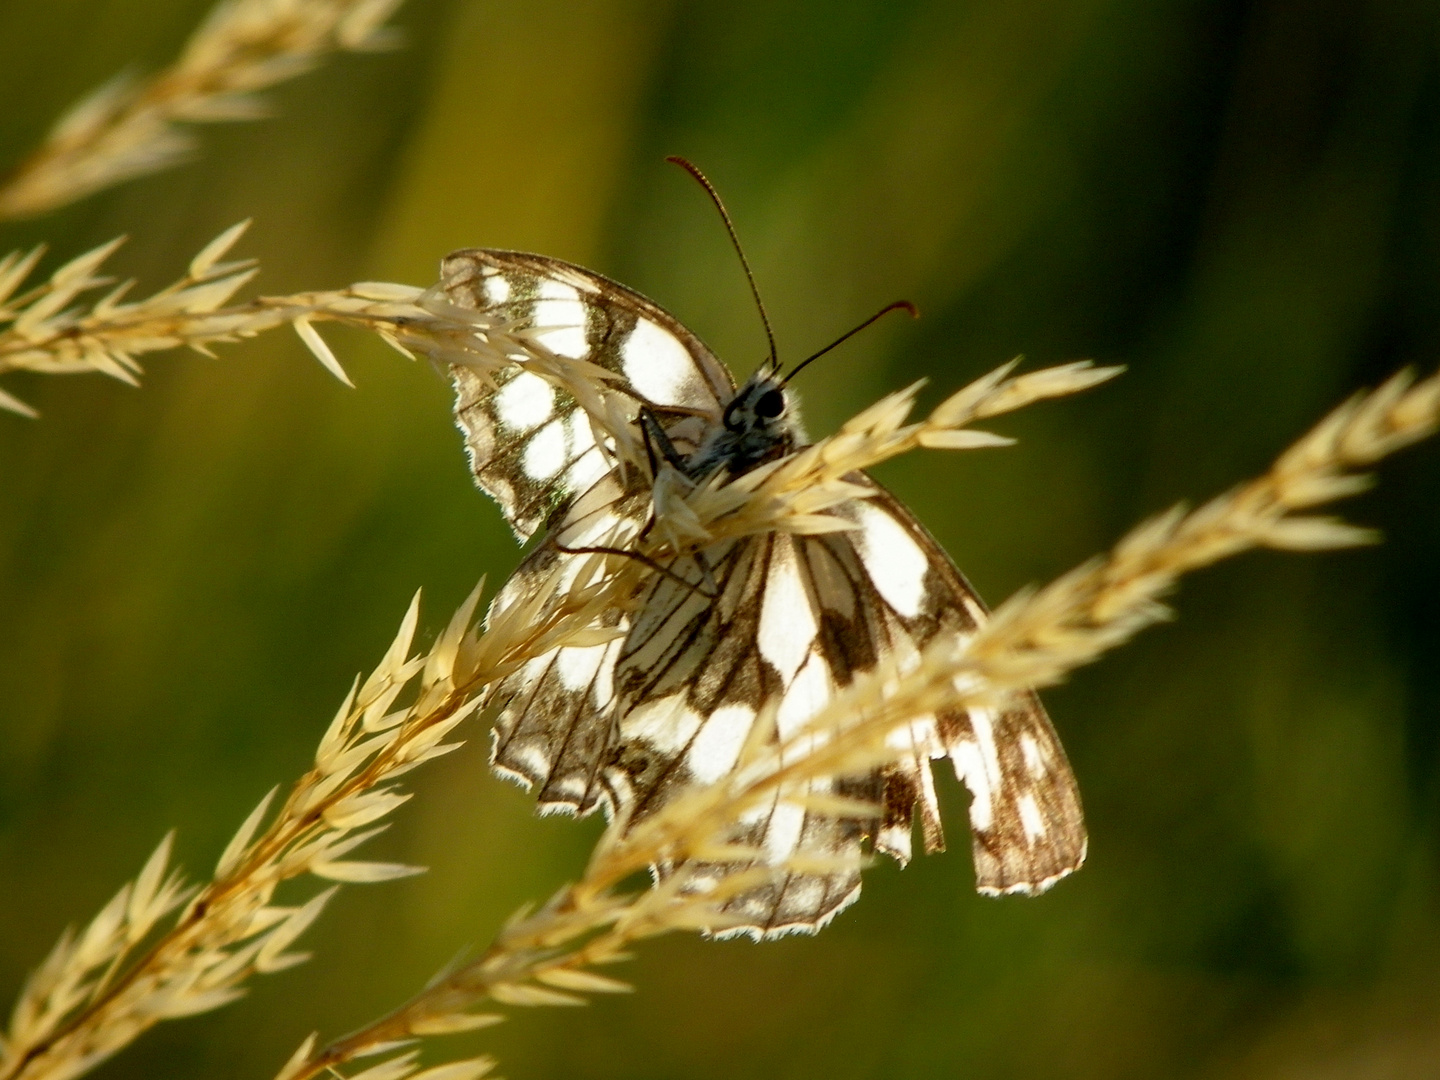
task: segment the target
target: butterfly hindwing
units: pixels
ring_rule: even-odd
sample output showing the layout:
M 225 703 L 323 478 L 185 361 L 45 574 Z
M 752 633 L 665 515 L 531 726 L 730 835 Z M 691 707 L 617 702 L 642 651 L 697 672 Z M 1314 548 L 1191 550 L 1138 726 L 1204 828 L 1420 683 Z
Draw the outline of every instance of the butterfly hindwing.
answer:
M 957 776 L 971 792 L 970 819 L 977 890 L 987 894 L 1040 892 L 1080 867 L 1086 857 L 1087 843 L 1078 787 L 1058 738 L 1040 700 L 1032 690 L 1012 695 L 1001 709 L 947 710 L 912 723 L 916 768 L 906 770 L 905 782 L 914 785 L 921 826 L 929 849 L 940 844 L 939 821 L 927 768 L 919 767 L 921 753 L 950 757 Z M 963 638 L 975 632 L 988 616 L 983 602 L 936 541 L 900 502 L 881 488 L 874 497 L 857 502 L 860 528 L 835 535 L 842 541 L 851 536 L 864 571 L 855 578 L 858 594 L 872 593 L 871 604 L 882 612 L 888 633 L 877 628 L 876 638 L 903 655 L 923 648 L 940 633 Z M 882 829 L 877 845 L 900 858 L 908 854 L 908 828 L 897 827 L 890 840 Z M 887 803 L 894 818 L 893 793 Z
M 614 662 L 623 638 L 606 644 L 553 649 L 530 660 L 524 667 L 501 682 L 497 690 L 491 766 L 536 791 L 541 811 L 587 814 L 597 808 L 602 791 L 597 778 L 615 743 Z M 574 572 L 585 557 L 563 553 L 558 547 L 600 545 L 622 548 L 631 542 L 649 514 L 645 494 L 624 490 L 617 469 L 576 497 L 550 535 L 521 564 L 498 594 L 491 609 L 491 619 L 546 587 L 553 575 Z M 617 608 L 605 614 L 603 624 L 624 634 L 629 617 Z
M 940 633 L 972 634 L 985 617 L 984 606 L 938 545 L 898 501 L 863 476 L 848 478 L 873 492 L 839 511 L 855 523 L 851 530 L 807 536 L 773 533 L 727 541 L 705 549 L 687 572 L 693 586 L 677 580 L 691 560 L 677 560 L 672 575 L 652 578 L 616 660 L 613 688 L 618 722 L 613 764 L 601 774 L 610 801 L 638 821 L 693 785 L 713 782 L 729 772 L 764 703 L 778 700 L 777 735 L 788 738 L 859 674 L 891 659 L 906 663 Z M 874 819 L 836 818 L 784 802 L 772 803 L 730 839 L 764 849 L 770 860 L 858 857 L 867 842 L 903 861 L 910 857 L 912 821 L 918 815 L 927 851 L 944 846 L 929 759 L 949 755 L 971 792 L 977 883 L 983 892 L 1039 891 L 1083 862 L 1085 841 L 1075 782 L 1043 708 L 1033 694 L 1022 695 L 1001 713 L 955 711 L 916 720 L 909 730 L 910 751 L 898 763 L 843 783 L 813 780 L 809 792 L 865 799 L 881 807 Z M 853 898 L 860 882 L 854 869 L 796 874 L 736 899 L 730 908 L 758 934 L 818 927 Z M 715 586 L 713 597 L 704 590 L 706 576 Z

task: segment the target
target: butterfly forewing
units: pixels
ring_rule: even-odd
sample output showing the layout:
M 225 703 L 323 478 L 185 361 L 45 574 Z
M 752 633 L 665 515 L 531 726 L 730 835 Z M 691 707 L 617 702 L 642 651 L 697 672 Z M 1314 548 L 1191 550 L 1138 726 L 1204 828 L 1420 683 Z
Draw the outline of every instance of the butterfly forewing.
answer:
M 474 249 L 453 253 L 442 263 L 442 286 L 449 302 L 492 317 L 508 330 L 559 356 L 587 362 L 614 374 L 623 393 L 622 416 L 632 422 L 641 403 L 715 417 L 735 389 L 727 370 L 693 334 L 652 302 L 613 281 L 563 262 L 523 253 Z M 605 417 L 588 416 L 571 387 L 518 365 L 494 373 L 451 365 L 457 398 L 455 410 L 478 485 L 495 499 L 516 534 L 524 541 L 610 470 L 614 460 L 604 432 Z M 696 442 L 695 422 L 678 416 L 670 426 L 678 445 Z
M 939 634 L 971 635 L 985 618 L 985 607 L 939 546 L 899 502 L 861 474 L 848 478 L 869 493 L 835 510 L 850 528 L 816 535 L 763 534 L 722 541 L 652 572 L 632 602 L 603 616 L 617 636 L 606 643 L 557 649 L 533 659 L 497 689 L 493 765 L 537 790 L 541 811 L 589 812 L 600 806 L 638 822 L 694 786 L 713 783 L 732 771 L 760 716 L 774 717 L 770 740 L 790 736 L 858 675 L 891 660 L 902 667 Z M 582 559 L 566 547 L 629 548 L 652 518 L 652 474 L 617 453 L 619 439 L 636 435 L 640 407 L 649 406 L 682 463 L 713 459 L 742 471 L 754 461 L 706 440 L 721 433 L 726 406 L 742 401 L 726 368 L 680 323 L 645 298 L 601 276 L 540 256 L 472 249 L 445 260 L 446 298 L 552 354 L 593 364 L 613 376 L 603 411 L 585 389 L 518 363 L 497 372 L 454 366 L 457 412 L 478 484 L 493 496 L 522 540 L 545 527 L 545 538 L 496 597 L 491 620 Z M 762 852 L 760 863 L 794 869 L 728 900 L 726 909 L 742 931 L 764 936 L 819 927 L 859 894 L 859 856 L 872 847 L 906 861 L 917 816 L 927 851 L 944 846 L 929 762 L 948 755 L 968 789 L 978 888 L 989 893 L 1040 891 L 1081 864 L 1086 846 L 1078 794 L 1063 751 L 1037 696 L 1026 693 L 997 710 L 951 711 L 916 719 L 900 738 L 898 762 L 859 777 L 822 778 L 752 808 L 726 840 Z M 702 889 L 747 866 L 733 863 L 656 868 L 662 875 L 685 873 L 686 888 Z M 875 812 L 826 813 L 825 795 L 873 804 Z

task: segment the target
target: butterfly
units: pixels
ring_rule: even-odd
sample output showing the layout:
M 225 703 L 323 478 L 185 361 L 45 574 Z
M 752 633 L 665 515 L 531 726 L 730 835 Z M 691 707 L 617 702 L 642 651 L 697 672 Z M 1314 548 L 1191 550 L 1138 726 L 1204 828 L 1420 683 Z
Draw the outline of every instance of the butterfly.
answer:
M 691 557 L 653 566 L 633 603 L 606 613 L 609 641 L 552 649 L 503 681 L 494 699 L 493 770 L 535 791 L 541 812 L 586 815 L 600 808 L 636 823 L 695 785 L 713 782 L 731 771 L 757 717 L 771 705 L 780 736 L 812 716 L 841 688 L 888 657 L 913 655 L 940 634 L 970 635 L 985 621 L 986 607 L 937 542 L 894 496 L 862 473 L 847 477 L 866 493 L 832 511 L 851 527 L 812 535 L 772 532 L 715 541 Z M 511 251 L 468 248 L 444 259 L 440 288 L 447 304 L 478 314 L 556 360 L 582 365 L 610 390 L 607 416 L 576 386 L 515 365 L 482 371 L 454 364 L 455 414 L 478 486 L 495 499 L 520 542 L 543 537 L 495 598 L 492 614 L 520 602 L 581 551 L 624 550 L 645 532 L 654 512 L 655 464 L 637 468 L 616 442 L 638 445 L 697 483 L 719 472 L 733 477 L 790 453 L 807 442 L 793 392 L 772 359 L 741 385 L 696 335 L 652 301 L 608 278 L 557 259 Z M 1037 695 L 1027 691 L 1000 709 L 945 710 L 911 725 L 912 753 L 863 777 L 813 782 L 811 790 L 869 802 L 880 809 L 873 818 L 834 817 L 780 800 L 740 826 L 731 841 L 760 848 L 774 864 L 799 855 L 849 855 L 871 848 L 908 862 L 916 817 L 927 853 L 945 844 L 929 763 L 947 756 L 971 794 L 969 818 L 978 891 L 985 894 L 1040 893 L 1084 862 L 1086 841 L 1078 790 L 1063 749 Z M 859 895 L 858 871 L 789 873 L 727 902 L 735 930 L 759 937 L 819 929 Z

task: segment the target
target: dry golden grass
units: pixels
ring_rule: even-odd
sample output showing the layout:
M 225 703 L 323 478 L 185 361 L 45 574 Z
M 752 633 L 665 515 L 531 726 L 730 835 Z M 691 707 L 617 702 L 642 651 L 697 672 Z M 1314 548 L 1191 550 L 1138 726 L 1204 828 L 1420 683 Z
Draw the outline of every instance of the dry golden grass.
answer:
M 1371 541 L 1372 533 L 1308 511 L 1365 488 L 1363 469 L 1440 425 L 1440 375 L 1418 383 L 1406 372 L 1335 410 L 1260 477 L 1189 512 L 1180 506 L 1131 530 L 1108 554 L 1002 604 L 984 628 L 969 638 L 941 638 L 903 667 L 895 662 L 858 679 L 799 730 L 778 740 L 772 717 L 761 717 L 731 774 L 685 795 L 635 827 L 613 821 L 578 879 L 537 909 L 518 912 L 477 959 L 441 975 L 407 1004 L 325 1048 L 312 1035 L 280 1070 L 278 1080 L 304 1080 L 326 1073 L 355 1080 L 473 1080 L 493 1067 L 483 1056 L 422 1069 L 415 1040 L 497 1023 L 495 1006 L 567 1005 L 627 986 L 592 969 L 620 961 L 634 942 L 671 931 L 725 931 L 724 901 L 777 875 L 839 868 L 794 856 L 769 864 L 761 852 L 728 842 L 738 821 L 759 802 L 787 801 L 834 815 L 872 815 L 873 806 L 810 793 L 813 779 L 862 773 L 894 757 L 911 722 L 940 709 L 992 705 L 1019 689 L 1052 683 L 1169 614 L 1161 601 L 1184 573 L 1258 546 L 1313 551 Z M 403 775 L 456 748 L 455 732 L 484 705 L 489 689 L 537 654 L 608 639 L 601 613 L 631 601 L 650 572 L 644 560 L 600 554 L 582 559 L 477 626 L 478 586 L 427 653 L 410 655 L 419 606 L 413 603 L 375 671 L 352 689 L 319 741 L 313 765 L 277 803 L 272 790 L 240 826 L 206 882 L 189 883 L 170 863 L 171 838 L 82 930 L 65 933 L 22 988 L 0 1047 L 0 1080 L 67 1080 L 84 1074 L 162 1021 L 216 1009 L 242 996 L 251 977 L 281 971 L 308 958 L 293 947 L 339 886 L 405 878 L 418 868 L 350 858 L 413 793 L 400 788 Z M 640 466 L 644 453 L 613 374 L 547 350 L 534 335 L 446 302 L 441 292 L 383 283 L 231 303 L 257 271 L 253 261 L 222 261 L 244 230 L 241 223 L 206 245 L 176 282 L 143 300 L 131 300 L 101 272 L 118 240 L 83 254 L 27 289 L 41 251 L 0 259 L 0 372 L 102 373 L 134 383 L 141 355 L 183 346 L 201 351 L 289 324 L 336 377 L 349 381 L 313 324 L 332 320 L 366 328 L 402 352 L 490 373 L 516 363 L 573 393 L 623 464 Z M 77 105 L 0 191 L 0 217 L 34 214 L 173 162 L 191 146 L 179 124 L 257 116 L 256 91 L 299 73 L 333 50 L 376 47 L 397 0 L 231 0 L 215 9 L 174 66 L 143 83 L 111 83 Z M 814 445 L 731 481 L 692 482 L 666 466 L 655 483 L 656 524 L 635 553 L 653 561 L 683 554 L 718 538 L 779 529 L 810 533 L 844 526 L 829 510 L 864 493 L 847 476 L 914 448 L 976 449 L 1009 441 L 969 426 L 1039 400 L 1080 391 L 1117 373 L 1076 363 L 1012 378 L 1010 364 L 964 388 L 919 422 L 907 423 L 917 386 L 887 397 Z M 309 876 L 328 883 L 298 907 L 271 902 L 281 882 Z M 677 868 L 657 887 L 626 886 L 656 862 Z M 30 407 L 0 390 L 0 408 L 33 416 Z
M 1137 527 L 1106 556 L 1002 604 L 987 627 L 968 639 L 939 639 L 907 668 L 885 667 L 855 682 L 790 738 L 776 742 L 772 719 L 759 722 L 733 773 L 678 800 L 632 830 L 618 820 L 605 832 L 583 875 L 535 912 L 519 912 L 478 959 L 445 975 L 398 1010 L 325 1049 L 310 1038 L 282 1069 L 282 1080 L 303 1080 L 376 1055 L 397 1042 L 484 1026 L 500 1018 L 478 1006 L 572 1004 L 579 994 L 623 990 L 625 985 L 589 969 L 618 961 L 635 940 L 678 930 L 725 931 L 732 920 L 720 910 L 725 900 L 781 874 L 839 868 L 790 859 L 766 865 L 760 852 L 727 841 L 739 819 L 759 801 L 787 800 L 833 814 L 870 814 L 874 807 L 808 793 L 811 779 L 860 773 L 897 755 L 892 735 L 937 709 L 989 704 L 1018 689 L 1053 682 L 1167 614 L 1159 600 L 1186 572 L 1257 546 L 1312 550 L 1366 542 L 1372 534 L 1304 511 L 1365 488 L 1358 470 L 1434 431 L 1440 419 L 1440 375 L 1416 384 L 1406 372 L 1345 404 L 1286 452 L 1265 475 L 1186 514 L 1181 507 Z M 598 626 L 601 613 L 634 597 L 649 570 L 639 560 L 596 554 L 475 627 L 478 587 L 427 654 L 408 656 L 419 609 L 413 604 L 381 665 L 348 695 L 317 748 L 314 768 L 298 780 L 267 825 L 273 791 L 243 823 L 205 886 L 186 886 L 177 873 L 165 874 L 170 840 L 81 934 L 64 936 L 23 990 L 0 1054 L 0 1079 L 79 1076 L 162 1020 L 215 1009 L 240 996 L 250 976 L 278 971 L 306 958 L 290 946 L 323 909 L 333 885 L 295 909 L 269 903 L 278 883 L 303 875 L 352 883 L 386 881 L 415 872 L 410 866 L 349 860 L 348 853 L 384 827 L 375 825 L 409 798 L 393 781 L 459 744 L 444 740 L 485 701 L 486 690 L 526 661 L 561 644 L 595 644 L 615 632 Z M 824 511 L 856 494 L 843 478 L 853 470 L 919 446 L 969 447 L 1004 441 L 966 425 L 1041 399 L 1076 392 L 1115 373 L 1073 364 L 1012 378 L 1007 365 L 952 396 L 923 421 L 906 425 L 915 388 L 885 398 L 830 438 L 729 483 L 663 486 L 646 555 L 669 557 L 723 536 L 776 528 L 812 531 L 836 527 Z M 518 363 L 575 388 L 590 372 L 501 327 L 476 328 L 416 289 L 370 286 L 240 307 L 274 325 L 315 317 L 342 318 L 379 330 L 399 346 L 478 366 Z M 421 1071 L 417 1052 L 410 1048 L 352 1074 L 369 1080 L 459 1080 L 482 1075 L 492 1063 L 480 1057 Z M 639 891 L 622 887 L 637 872 L 659 861 L 679 868 L 660 885 Z M 594 418 L 612 416 L 605 381 L 585 383 Z M 746 867 L 727 876 L 686 871 L 727 862 Z M 179 908 L 176 925 L 153 936 L 158 921 Z
M 171 166 L 191 153 L 194 139 L 179 125 L 255 119 L 265 115 L 266 106 L 256 92 L 308 71 L 328 54 L 339 50 L 360 51 L 386 47 L 394 37 L 382 26 L 402 0 L 222 0 L 193 34 L 176 63 L 142 82 L 120 75 L 80 100 L 57 121 L 44 142 L 0 186 L 0 219 L 39 215 L 121 182 Z
M 375 824 L 411 797 L 393 784 L 400 776 L 461 745 L 443 740 L 482 703 L 485 690 L 531 657 L 565 643 L 590 644 L 599 613 L 614 599 L 614 581 L 582 582 L 504 613 L 483 632 L 472 626 L 479 586 L 426 655 L 408 656 L 418 617 L 418 596 L 386 656 L 362 685 L 358 680 L 318 744 L 314 768 L 298 780 L 267 825 L 275 791 L 265 795 L 228 844 L 210 881 L 200 888 L 185 885 L 178 873 L 165 874 L 170 842 L 165 840 L 134 883 L 126 885 L 81 934 L 65 934 L 23 990 L 0 1048 L 0 1078 L 72 1077 L 89 1070 L 160 1021 L 205 1012 L 235 1000 L 250 976 L 280 971 L 307 957 L 286 950 L 324 908 L 333 886 L 296 909 L 270 903 L 278 884 L 306 874 L 330 881 L 357 883 L 386 881 L 420 872 L 405 865 L 348 860 L 350 852 L 385 828 Z M 136 954 L 160 918 L 184 904 L 176 923 Z
M 13 252 L 0 260 L 0 375 L 17 371 L 56 374 L 102 373 L 135 386 L 143 370 L 136 357 L 184 346 L 209 356 L 213 344 L 238 341 L 279 326 L 291 325 L 318 359 L 347 385 L 351 382 L 312 324 L 337 321 L 372 331 L 409 357 L 408 343 L 439 355 L 460 350 L 473 331 L 469 323 L 449 323 L 445 316 L 420 305 L 426 295 L 420 288 L 368 281 L 342 289 L 254 299 L 242 304 L 224 306 L 259 271 L 254 260 L 221 261 L 249 225 L 243 221 L 220 234 L 193 258 L 182 278 L 143 300 L 125 300 L 133 281 L 119 283 L 102 273 L 103 264 L 122 242 L 116 239 L 68 261 L 44 281 L 20 291 L 44 251 Z M 34 417 L 35 409 L 0 388 L 0 409 Z M 97 299 L 78 299 L 108 286 L 114 286 Z

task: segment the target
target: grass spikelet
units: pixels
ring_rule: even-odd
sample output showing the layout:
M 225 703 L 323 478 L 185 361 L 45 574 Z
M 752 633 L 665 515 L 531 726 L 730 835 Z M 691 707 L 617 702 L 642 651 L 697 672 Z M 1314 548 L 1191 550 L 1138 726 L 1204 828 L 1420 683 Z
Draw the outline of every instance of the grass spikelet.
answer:
M 54 125 L 47 138 L 0 186 L 0 219 L 39 215 L 126 180 L 167 168 L 184 159 L 194 148 L 193 138 L 181 125 L 257 119 L 267 114 L 265 104 L 256 92 L 306 72 L 332 52 L 374 50 L 392 39 L 383 26 L 401 0 L 221 0 L 191 37 L 175 64 L 145 81 L 114 78 L 78 102 Z
M 1122 368 L 1094 368 L 1087 362 L 1068 364 L 1010 378 L 1015 361 L 994 370 L 950 397 L 919 423 L 904 424 L 921 383 L 889 395 L 844 424 L 836 435 L 820 440 L 768 468 L 762 466 L 719 486 L 699 485 L 685 500 L 689 534 L 704 533 L 713 538 L 780 529 L 814 533 L 850 527 L 849 523 L 826 517 L 823 511 L 858 496 L 847 475 L 917 448 L 972 449 L 1008 445 L 1013 441 L 987 432 L 967 430 L 968 424 L 1043 400 L 1082 391 L 1118 375 Z
M 433 1017 L 427 1020 L 417 1021 L 413 1026 L 413 1031 L 416 1036 L 429 1036 L 454 1034 L 478 1030 L 503 1022 L 503 1017 L 497 1014 L 472 1014 L 460 1013 Z M 302 1046 L 307 1056 L 313 1048 L 313 1042 L 308 1050 Z
M 87 306 L 73 304 L 81 295 L 113 282 L 99 273 L 103 264 L 122 242 L 117 238 L 67 262 L 42 283 L 17 296 L 15 292 L 36 260 L 29 257 L 15 260 L 0 309 L 0 374 L 18 369 L 55 374 L 99 372 L 136 386 L 141 369 L 135 358 L 146 353 L 183 345 L 201 348 L 212 342 L 233 340 L 247 331 L 234 317 L 219 310 L 255 273 L 253 260 L 224 263 L 218 260 L 244 231 L 244 222 L 225 231 L 196 256 L 185 276 L 143 301 L 120 302 L 129 282 Z M 34 412 L 7 395 L 0 405 L 31 416 Z
M 489 1056 L 474 1057 L 428 1068 L 415 1075 L 415 1080 L 476 1080 L 488 1074 L 494 1069 L 496 1062 Z

